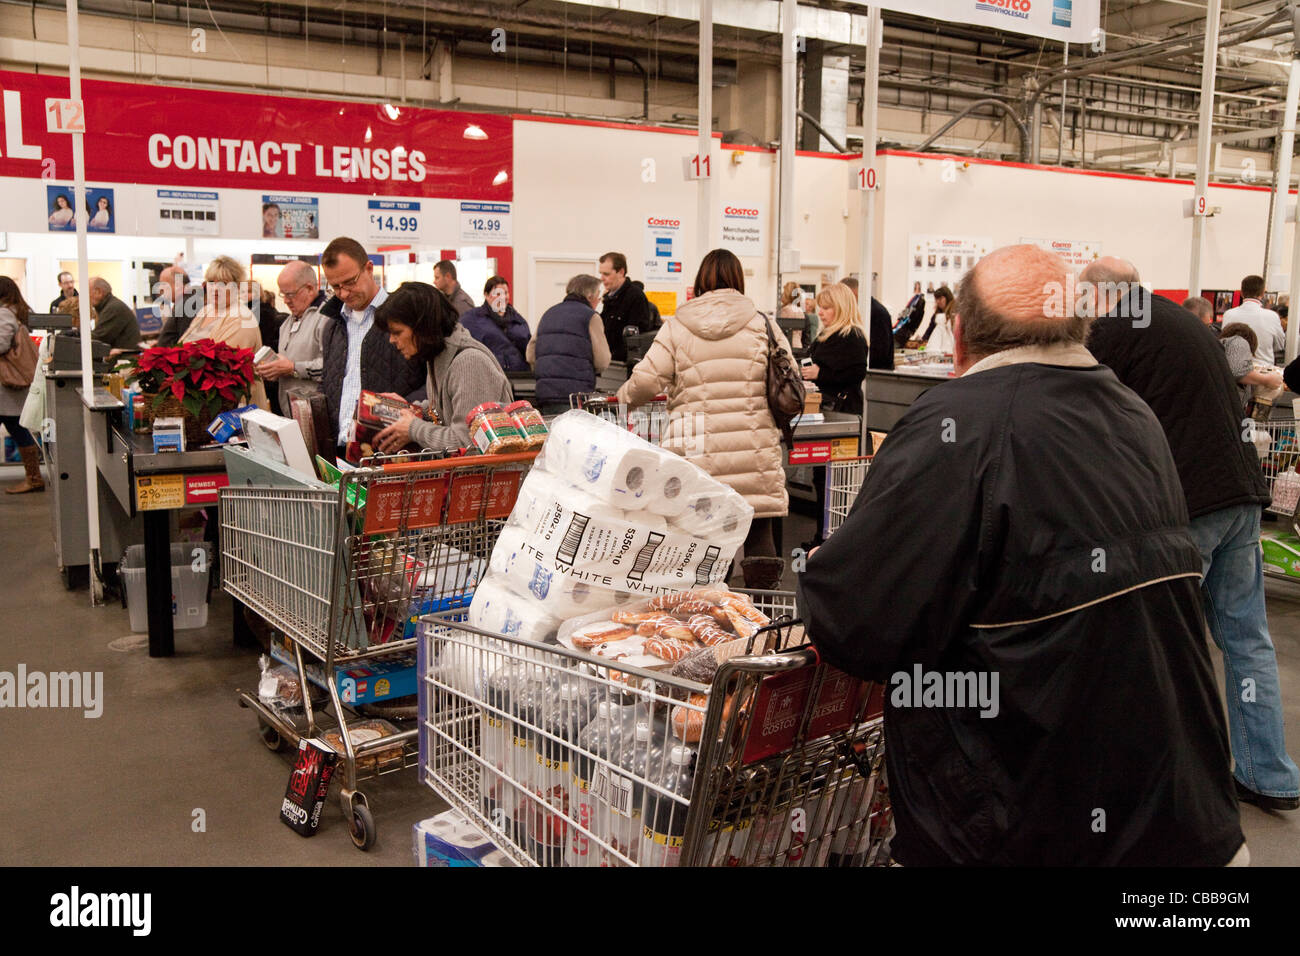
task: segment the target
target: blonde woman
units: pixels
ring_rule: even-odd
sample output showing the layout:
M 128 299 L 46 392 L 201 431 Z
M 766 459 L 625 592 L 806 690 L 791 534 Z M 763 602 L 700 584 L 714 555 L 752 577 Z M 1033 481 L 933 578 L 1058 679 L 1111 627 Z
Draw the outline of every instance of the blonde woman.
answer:
M 811 345 L 810 354 L 813 364 L 802 368 L 804 379 L 816 382 L 822 394 L 822 409 L 858 415 L 863 413 L 862 384 L 866 374 L 868 355 L 868 338 L 853 289 L 837 282 L 821 290 L 816 297 L 816 306 L 821 325 L 820 332 Z M 813 484 L 817 494 L 818 531 L 814 539 L 804 544 L 805 552 L 819 546 L 823 542 L 824 528 L 826 467 L 814 468 Z
M 241 264 L 228 256 L 217 256 L 208 266 L 204 275 L 205 304 L 192 321 L 178 343 L 182 344 L 209 339 L 255 352 L 261 348 L 262 342 L 257 318 L 246 305 L 247 291 L 245 272 Z M 264 387 L 260 379 L 254 379 L 250 401 L 263 409 L 270 408 Z
M 821 330 L 809 349 L 813 365 L 803 367 L 803 379 L 816 382 L 822 394 L 822 408 L 861 416 L 863 409 L 862 383 L 867 369 L 868 338 L 853 292 L 845 285 L 837 283 L 824 288 L 815 299 Z

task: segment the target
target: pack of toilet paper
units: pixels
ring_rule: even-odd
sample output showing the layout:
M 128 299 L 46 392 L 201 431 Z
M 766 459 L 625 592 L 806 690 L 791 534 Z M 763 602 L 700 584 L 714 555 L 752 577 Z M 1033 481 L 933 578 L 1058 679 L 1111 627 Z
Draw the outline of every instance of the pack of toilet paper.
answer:
M 562 621 L 654 595 L 722 583 L 753 519 L 753 510 L 743 497 L 684 458 L 651 444 L 612 423 L 582 411 L 571 411 L 555 419 L 542 451 L 521 487 L 514 509 L 493 550 L 486 576 L 475 592 L 468 623 L 487 631 L 536 642 L 552 642 Z

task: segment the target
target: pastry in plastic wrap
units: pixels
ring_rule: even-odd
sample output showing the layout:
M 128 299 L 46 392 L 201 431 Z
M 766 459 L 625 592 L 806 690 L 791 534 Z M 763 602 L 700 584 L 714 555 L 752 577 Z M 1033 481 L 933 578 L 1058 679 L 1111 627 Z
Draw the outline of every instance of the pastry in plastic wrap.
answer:
M 399 741 L 393 745 L 357 758 L 356 763 L 357 774 L 367 774 L 390 769 L 401 765 L 403 758 L 403 745 Z M 378 720 L 366 720 L 349 723 L 348 734 L 354 748 L 358 745 L 378 738 L 390 736 L 396 733 L 396 729 L 386 721 Z M 331 730 L 322 735 L 322 739 L 343 759 L 346 753 L 343 739 L 338 730 Z

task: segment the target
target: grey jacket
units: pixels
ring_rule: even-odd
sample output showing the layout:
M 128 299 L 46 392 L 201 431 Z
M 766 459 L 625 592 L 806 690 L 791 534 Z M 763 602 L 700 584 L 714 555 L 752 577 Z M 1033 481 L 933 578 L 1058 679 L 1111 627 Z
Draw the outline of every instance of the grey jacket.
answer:
M 447 297 L 457 312 L 458 317 L 475 307 L 474 302 L 464 290 L 462 286 L 457 282 L 455 290 L 452 295 Z
M 0 355 L 8 353 L 12 347 L 16 336 L 20 334 L 29 334 L 27 329 L 19 322 L 14 312 L 8 307 L 0 306 Z M 8 387 L 0 387 L 0 416 L 18 416 L 22 413 L 29 389 L 25 387 L 12 388 Z
M 466 329 L 458 324 L 447 339 L 445 349 L 429 363 L 428 385 L 429 405 L 445 424 L 439 425 L 423 421 L 413 422 L 410 428 L 410 439 L 425 449 L 437 450 L 469 446 L 469 430 L 465 420 L 466 413 L 486 402 L 508 403 L 514 400 L 508 379 L 490 350 L 473 338 Z
M 322 333 L 328 319 L 319 311 L 325 296 L 319 295 L 299 318 L 290 317 L 280 325 L 278 351 L 280 356 L 294 361 L 295 370 L 293 375 L 279 379 L 279 396 L 282 412 L 285 416 L 291 416 L 290 395 L 309 395 L 319 391 L 323 362 Z

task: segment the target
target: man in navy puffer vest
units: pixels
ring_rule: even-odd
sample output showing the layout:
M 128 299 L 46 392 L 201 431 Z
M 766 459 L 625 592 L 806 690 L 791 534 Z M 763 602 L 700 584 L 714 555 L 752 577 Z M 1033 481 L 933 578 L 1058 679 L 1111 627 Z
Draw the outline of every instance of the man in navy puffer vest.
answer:
M 536 381 L 536 404 L 544 415 L 559 414 L 570 407 L 570 396 L 575 393 L 590 392 L 595 389 L 596 376 L 610 364 L 611 356 L 600 315 L 595 311 L 601 300 L 601 282 L 596 276 L 578 275 L 569 280 L 564 300 L 546 311 L 541 318 L 536 334 L 527 346 L 527 361 L 534 366 Z

